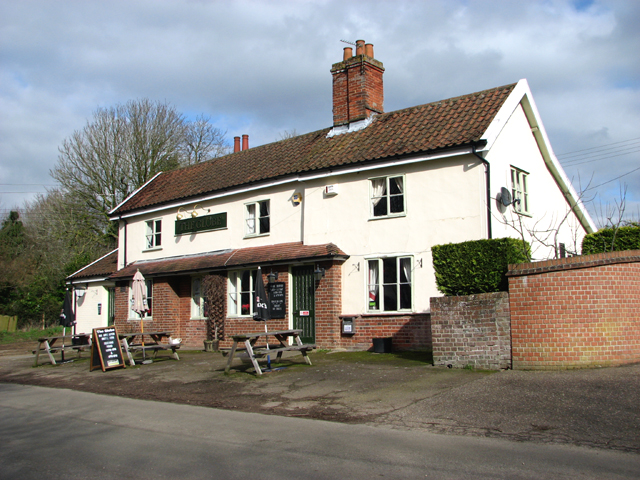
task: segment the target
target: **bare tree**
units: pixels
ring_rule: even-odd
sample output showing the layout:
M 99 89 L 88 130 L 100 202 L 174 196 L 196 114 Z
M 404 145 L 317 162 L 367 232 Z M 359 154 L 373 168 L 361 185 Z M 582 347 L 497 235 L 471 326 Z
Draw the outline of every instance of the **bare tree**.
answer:
M 296 130 L 295 128 L 292 130 L 285 130 L 279 134 L 279 138 L 275 140 L 277 141 L 280 140 L 284 140 L 295 137 L 299 135 Z
M 231 151 L 225 143 L 225 137 L 226 133 L 215 127 L 210 122 L 210 118 L 201 115 L 197 117 L 195 121 L 187 124 L 183 146 L 183 164 L 190 165 L 206 161 L 212 158 L 222 156 L 227 154 Z
M 57 164 L 51 172 L 52 177 L 58 181 L 66 197 L 87 209 L 88 214 L 94 219 L 96 229 L 112 236 L 114 240 L 117 236 L 116 227 L 109 222 L 108 213 L 119 204 L 132 192 L 141 186 L 158 173 L 195 163 L 226 152 L 224 134 L 210 124 L 208 118 L 200 116 L 192 125 L 169 104 L 143 99 L 108 108 L 100 108 L 94 113 L 92 121 L 63 142 Z

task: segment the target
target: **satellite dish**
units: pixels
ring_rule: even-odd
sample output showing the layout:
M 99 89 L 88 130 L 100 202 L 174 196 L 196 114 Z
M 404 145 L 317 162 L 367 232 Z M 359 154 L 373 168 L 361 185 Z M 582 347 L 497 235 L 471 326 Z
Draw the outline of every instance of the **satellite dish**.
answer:
M 500 197 L 500 201 L 505 207 L 511 205 L 511 204 L 520 203 L 520 199 L 519 198 L 513 199 L 512 198 L 511 192 L 507 188 L 503 187 L 501 189 Z

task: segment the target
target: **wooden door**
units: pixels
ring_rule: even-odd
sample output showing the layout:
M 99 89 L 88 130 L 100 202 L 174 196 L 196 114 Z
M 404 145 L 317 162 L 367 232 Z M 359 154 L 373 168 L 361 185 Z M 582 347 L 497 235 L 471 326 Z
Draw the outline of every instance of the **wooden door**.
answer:
M 303 343 L 315 343 L 315 284 L 313 272 L 314 270 L 313 266 L 292 267 L 292 293 L 293 297 L 292 302 L 293 328 L 303 330 L 300 336 Z

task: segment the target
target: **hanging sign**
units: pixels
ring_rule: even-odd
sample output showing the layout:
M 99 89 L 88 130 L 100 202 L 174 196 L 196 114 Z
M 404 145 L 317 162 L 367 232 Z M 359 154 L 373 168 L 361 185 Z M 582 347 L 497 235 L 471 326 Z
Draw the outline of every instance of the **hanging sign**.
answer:
M 200 216 L 193 218 L 188 218 L 175 221 L 175 235 L 179 235 L 199 232 L 204 231 L 223 229 L 227 228 L 227 212 L 217 214 Z
M 269 293 L 269 297 L 271 312 L 271 319 L 284 319 L 286 306 L 285 305 L 285 282 L 276 282 L 268 284 Z
M 92 339 L 90 367 L 90 371 L 98 368 L 102 368 L 103 372 L 110 368 L 125 367 L 123 355 L 117 331 L 114 325 L 113 327 L 93 328 Z

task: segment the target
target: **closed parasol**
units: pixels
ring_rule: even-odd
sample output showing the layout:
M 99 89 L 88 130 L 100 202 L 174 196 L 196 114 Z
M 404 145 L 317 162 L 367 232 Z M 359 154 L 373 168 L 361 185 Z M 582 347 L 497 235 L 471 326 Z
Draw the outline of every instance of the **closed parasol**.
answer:
M 145 312 L 149 311 L 147 299 L 146 282 L 144 277 L 138 269 L 133 278 L 132 291 L 132 310 L 140 316 L 140 322 L 142 337 L 143 363 L 151 363 L 151 360 L 147 361 L 144 346 L 144 327 L 143 316 Z

